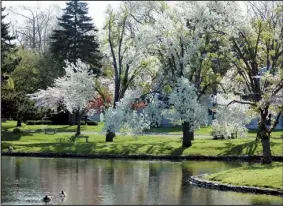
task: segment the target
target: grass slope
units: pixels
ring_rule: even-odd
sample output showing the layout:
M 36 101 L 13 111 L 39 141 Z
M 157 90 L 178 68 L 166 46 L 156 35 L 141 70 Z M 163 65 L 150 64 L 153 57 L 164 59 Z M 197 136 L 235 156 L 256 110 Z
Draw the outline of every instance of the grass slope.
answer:
M 212 181 L 216 181 L 228 184 L 238 185 L 245 186 L 252 186 L 266 188 L 283 189 L 283 181 L 282 177 L 283 169 L 283 163 L 274 162 L 270 165 L 250 164 L 246 165 L 242 167 L 232 169 L 209 175 L 204 177 L 204 178 Z

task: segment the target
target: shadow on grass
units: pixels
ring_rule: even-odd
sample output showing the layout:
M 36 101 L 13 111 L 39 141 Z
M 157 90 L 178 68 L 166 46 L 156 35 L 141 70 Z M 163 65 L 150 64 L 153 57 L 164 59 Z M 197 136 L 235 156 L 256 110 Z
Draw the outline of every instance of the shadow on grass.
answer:
M 186 147 L 182 147 L 182 146 L 178 148 L 177 148 L 172 151 L 171 155 L 175 155 L 180 156 L 183 154 L 184 150 L 188 149 Z
M 227 149 L 222 153 L 220 155 L 226 156 L 227 155 L 239 155 L 243 154 L 254 155 L 259 143 L 261 142 L 254 140 L 252 141 L 238 145 L 234 145 L 233 143 L 229 142 L 225 143 Z M 243 150 L 245 150 L 247 151 L 243 153 Z
M 257 133 L 258 129 L 248 129 L 248 133 Z M 273 132 L 278 132 L 282 131 L 283 133 L 283 130 L 281 129 L 274 129 Z
M 8 131 L 2 131 L 1 134 L 1 141 L 18 141 L 22 138 L 20 137 L 26 136 L 30 136 L 34 134 L 32 133 L 25 132 L 19 133 L 15 133 Z
M 13 128 L 15 128 L 15 126 L 7 126 L 3 127 L 2 125 L 2 133 L 3 131 L 6 132 L 10 129 Z
M 32 145 L 35 147 L 41 147 L 40 152 L 48 152 L 63 153 L 67 153 L 65 152 L 71 153 L 75 153 L 77 154 L 82 153 L 86 154 L 91 153 L 92 149 L 96 147 L 96 143 L 37 143 Z
M 175 127 L 166 127 L 152 128 L 145 131 L 147 133 L 161 133 L 176 132 L 181 132 L 182 130 L 183 129 L 179 126 Z
M 273 164 L 268 165 L 258 164 L 249 163 L 246 167 L 243 167 L 243 170 L 262 170 L 275 168 L 277 166 L 271 165 Z
M 173 146 L 169 146 L 167 142 L 157 143 L 153 145 L 149 145 L 142 143 L 133 143 L 126 144 L 118 143 L 92 142 L 88 143 L 78 142 L 74 143 L 64 142 L 57 143 L 53 142 L 46 142 L 44 143 L 40 143 L 24 144 L 18 143 L 13 146 L 21 148 L 22 151 L 29 152 L 43 152 L 62 153 L 85 154 L 93 154 L 97 153 L 102 154 L 120 155 L 141 154 L 156 154 L 181 155 L 186 148 L 181 147 L 177 148 Z M 2 145 L 2 148 L 5 148 L 5 145 Z
M 71 126 L 67 125 L 67 126 L 56 128 L 57 132 L 75 132 L 76 130 L 76 128 L 69 128 L 74 126 Z

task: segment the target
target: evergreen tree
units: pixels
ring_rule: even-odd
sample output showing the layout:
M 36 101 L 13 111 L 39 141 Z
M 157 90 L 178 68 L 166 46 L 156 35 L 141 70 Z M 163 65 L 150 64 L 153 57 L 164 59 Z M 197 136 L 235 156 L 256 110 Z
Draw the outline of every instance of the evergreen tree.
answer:
M 4 18 L 8 15 L 3 15 L 4 10 L 5 12 L 5 7 L 3 8 L 1 8 L 2 13 L 1 18 L 1 76 L 2 84 L 6 82 L 8 82 L 7 81 L 9 77 L 8 75 L 14 70 L 16 65 L 19 63 L 20 59 L 18 58 L 11 58 L 10 53 L 16 51 L 15 47 L 17 46 L 15 45 L 10 42 L 16 38 L 14 36 L 10 36 L 9 33 L 8 28 L 9 30 L 9 23 L 5 23 L 3 22 Z
M 17 121 L 17 127 L 20 126 L 23 121 L 37 119 L 41 119 L 44 115 L 44 113 L 40 108 L 36 107 L 34 101 L 31 101 L 27 96 L 25 92 L 21 91 L 17 91 L 14 89 L 9 89 L 11 90 L 4 89 L 3 91 L 2 89 L 1 102 L 1 109 L 2 117 L 4 117 L 8 119 L 12 119 Z
M 66 7 L 62 16 L 58 18 L 60 29 L 54 30 L 51 39 L 51 51 L 55 57 L 62 61 L 67 60 L 72 63 L 76 64 L 78 59 L 90 65 L 92 70 L 96 73 L 100 73 L 100 69 L 101 65 L 100 60 L 103 58 L 99 50 L 99 45 L 98 40 L 96 34 L 98 30 L 95 27 L 92 22 L 92 18 L 87 16 L 88 12 L 87 3 L 81 2 L 77 0 L 72 0 L 66 3 Z

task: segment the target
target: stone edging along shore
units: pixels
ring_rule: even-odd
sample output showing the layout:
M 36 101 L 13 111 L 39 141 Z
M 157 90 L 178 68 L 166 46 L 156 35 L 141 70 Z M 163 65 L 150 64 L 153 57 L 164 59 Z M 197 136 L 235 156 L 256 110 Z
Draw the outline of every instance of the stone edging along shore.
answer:
M 4 156 L 25 156 L 38 157 L 71 158 L 85 158 L 92 159 L 96 158 L 105 159 L 144 159 L 171 160 L 207 160 L 230 161 L 247 161 L 249 162 L 254 161 L 256 162 L 261 160 L 263 156 L 255 156 L 257 155 L 251 156 L 244 155 L 238 156 L 210 156 L 192 155 L 188 156 L 170 155 L 125 155 L 121 154 L 117 155 L 111 154 L 84 154 L 62 153 L 57 153 L 35 152 L 10 152 L 12 153 L 6 152 L 5 152 L 0 153 Z M 273 156 L 273 161 L 282 162 L 283 162 L 283 156 Z
M 283 190 L 275 189 L 263 188 L 247 186 L 239 186 L 235 185 L 227 184 L 211 181 L 205 180 L 201 178 L 204 175 L 200 175 L 198 176 L 193 176 L 189 177 L 189 181 L 194 185 L 211 189 L 215 189 L 228 191 L 245 192 L 255 193 L 259 194 L 263 194 L 274 195 L 283 196 Z

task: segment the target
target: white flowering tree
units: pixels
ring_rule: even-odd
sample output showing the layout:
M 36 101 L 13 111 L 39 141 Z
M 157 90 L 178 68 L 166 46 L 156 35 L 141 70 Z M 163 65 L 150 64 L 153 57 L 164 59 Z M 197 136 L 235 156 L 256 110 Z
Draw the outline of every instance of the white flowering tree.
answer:
M 169 97 L 169 103 L 171 106 L 168 110 L 165 103 L 159 100 L 157 96 L 153 95 L 149 102 L 146 105 L 142 112 L 138 112 L 131 106 L 142 96 L 137 96 L 135 92 L 128 92 L 117 104 L 116 108 L 110 108 L 106 111 L 105 118 L 105 123 L 103 131 L 107 133 L 106 137 L 106 141 L 113 141 L 114 135 L 110 136 L 109 134 L 121 131 L 124 132 L 130 132 L 133 134 L 141 134 L 145 129 L 149 129 L 153 123 L 159 125 L 162 120 L 162 115 L 171 120 L 173 124 L 183 125 L 183 147 L 190 147 L 192 138 L 191 132 L 195 129 L 199 129 L 201 124 L 207 124 L 207 109 L 201 105 L 198 99 L 195 88 L 187 79 L 182 77 L 178 81 L 175 87 Z
M 140 21 L 147 21 L 143 18 L 138 16 L 137 11 L 138 11 L 135 4 L 141 4 L 137 2 L 121 2 L 120 6 L 116 9 L 114 9 L 109 6 L 106 12 L 106 18 L 105 25 L 101 33 L 102 50 L 110 62 L 111 62 L 114 87 L 113 107 L 115 108 L 116 104 L 125 94 L 128 89 L 134 90 L 145 86 L 151 82 L 151 77 L 156 71 L 154 64 L 155 64 L 155 57 L 149 55 L 142 49 L 144 45 L 140 43 L 138 38 L 140 31 L 139 29 Z
M 157 7 L 160 11 L 156 11 L 152 16 L 154 19 L 153 23 L 142 25 L 139 40 L 140 44 L 146 45 L 145 48 L 158 57 L 162 65 L 161 69 L 165 72 L 158 72 L 159 77 L 157 78 L 159 85 L 169 84 L 172 88 L 180 76 L 188 78 L 190 82 L 194 83 L 199 96 L 203 95 L 213 87 L 220 83 L 219 73 L 224 73 L 229 66 L 228 62 L 223 60 L 222 49 L 220 48 L 224 45 L 223 38 L 223 31 L 231 31 L 232 25 L 236 24 L 236 19 L 240 19 L 238 17 L 237 2 L 212 2 L 180 2 L 173 4 L 165 2 Z
M 97 93 L 94 86 L 94 80 L 95 76 L 91 72 L 88 65 L 84 63 L 79 59 L 75 65 L 67 61 L 66 62 L 65 72 L 66 74 L 62 77 L 55 79 L 54 85 L 51 87 L 49 87 L 45 90 L 40 90 L 33 94 L 28 95 L 31 99 L 35 100 L 38 106 L 53 107 L 57 107 L 60 103 L 63 104 L 70 113 L 77 113 L 78 117 L 77 130 L 76 135 L 80 135 L 80 122 L 81 118 L 85 113 L 89 111 L 90 107 L 90 101 L 96 97 Z
M 189 82 L 187 78 L 181 77 L 178 81 L 175 87 L 172 92 L 169 96 L 169 101 L 171 108 L 163 110 L 163 115 L 167 118 L 173 122 L 171 123 L 178 125 L 182 125 L 183 135 L 183 147 L 189 147 L 192 145 L 191 141 L 193 137 L 189 134 L 194 130 L 199 128 L 201 124 L 207 124 L 207 110 L 202 106 L 198 100 L 195 86 Z
M 229 94 L 218 94 L 213 97 L 214 101 L 217 100 L 216 105 L 216 117 L 212 122 L 212 132 L 213 136 L 222 136 L 226 139 L 228 138 L 232 138 L 232 134 L 235 137 L 246 137 L 248 130 L 246 126 L 252 119 L 253 118 L 252 114 L 248 105 L 239 105 L 233 104 L 229 106 L 227 106 L 231 101 L 236 99 L 240 100 L 239 96 L 232 95 L 231 93 Z
M 115 108 L 108 108 L 105 113 L 105 122 L 103 130 L 106 134 L 106 142 L 112 142 L 116 132 L 123 132 L 124 134 L 128 133 L 135 134 L 140 134 L 143 130 L 147 128 L 148 130 L 150 127 L 150 120 L 149 116 L 145 113 L 139 113 L 135 110 L 133 108 L 134 103 L 135 103 L 137 98 L 136 93 L 135 91 L 128 91 L 122 99 L 120 99 L 119 103 L 118 101 Z
M 282 28 L 283 26 L 282 17 L 283 11 L 282 4 L 278 2 L 261 2 L 253 3 L 249 3 L 250 9 L 246 21 L 241 25 L 235 26 L 233 33 L 226 33 L 225 35 L 229 43 L 224 54 L 225 58 L 234 66 L 231 78 L 226 80 L 239 86 L 233 87 L 233 92 L 241 95 L 242 100 L 233 99 L 228 105 L 237 104 L 242 104 L 249 105 L 259 118 L 258 125 L 258 137 L 261 141 L 263 150 L 263 164 L 270 164 L 272 161 L 272 156 L 270 144 L 270 137 L 272 132 L 276 128 L 283 111 L 282 105 L 283 75 L 282 69 L 283 55 L 283 32 Z M 271 115 L 271 123 L 267 124 L 270 120 Z

